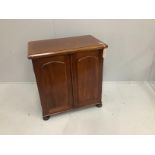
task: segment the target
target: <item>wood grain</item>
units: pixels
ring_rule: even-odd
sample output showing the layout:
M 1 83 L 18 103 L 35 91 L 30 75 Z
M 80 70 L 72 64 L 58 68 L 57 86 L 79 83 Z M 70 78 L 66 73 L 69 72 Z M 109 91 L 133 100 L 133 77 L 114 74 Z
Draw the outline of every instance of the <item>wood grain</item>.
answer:
M 54 113 L 59 111 L 63 111 L 71 108 L 73 103 L 72 100 L 72 90 L 71 81 L 70 64 L 70 60 L 68 55 L 64 55 L 66 56 L 61 56 L 51 57 L 33 60 L 34 67 L 36 75 L 36 77 L 38 80 L 38 84 L 40 93 L 42 96 L 41 101 L 42 99 L 43 105 L 44 115 L 48 115 L 50 113 Z
M 84 52 L 80 52 L 73 55 L 72 56 L 72 64 L 73 78 L 74 84 L 73 84 L 74 100 L 74 106 L 79 107 L 81 106 L 99 102 L 101 102 L 101 92 L 100 85 L 102 85 L 102 65 L 101 67 L 102 59 L 102 55 L 101 57 L 102 50 L 93 50 L 95 51 Z
M 102 43 L 98 40 L 91 36 L 87 35 L 88 36 L 75 37 L 63 39 L 59 39 L 31 42 L 29 45 L 29 56 L 32 60 L 40 97 L 42 109 L 43 119 L 48 120 L 50 115 L 56 114 L 76 108 L 87 106 L 95 105 L 98 107 L 102 106 L 101 96 L 102 92 L 103 56 L 104 48 L 107 48 L 107 45 Z M 37 55 L 40 53 L 42 55 Z M 50 53 L 49 55 L 46 53 Z
M 84 36 L 72 37 L 57 39 L 53 39 L 36 41 L 32 41 L 28 43 L 28 58 L 33 59 L 41 57 L 45 57 L 53 55 L 63 54 L 68 53 L 77 52 L 81 50 L 86 51 L 92 49 L 101 49 L 109 47 L 104 43 L 102 42 L 90 35 L 86 35 Z

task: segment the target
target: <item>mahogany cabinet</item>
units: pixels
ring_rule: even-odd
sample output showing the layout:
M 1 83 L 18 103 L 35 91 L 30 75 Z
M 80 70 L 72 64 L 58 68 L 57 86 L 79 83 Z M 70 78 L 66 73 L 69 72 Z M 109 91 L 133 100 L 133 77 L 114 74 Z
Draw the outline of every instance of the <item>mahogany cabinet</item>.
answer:
M 86 106 L 95 105 L 98 107 L 102 106 L 101 96 L 102 90 L 102 81 L 103 59 L 103 55 L 104 49 L 108 47 L 106 44 L 89 35 L 84 36 L 72 37 L 67 38 L 32 41 L 28 43 L 28 58 L 32 59 L 33 66 L 39 92 L 41 102 L 43 117 L 44 120 L 49 120 L 50 115 L 58 113 L 72 109 Z

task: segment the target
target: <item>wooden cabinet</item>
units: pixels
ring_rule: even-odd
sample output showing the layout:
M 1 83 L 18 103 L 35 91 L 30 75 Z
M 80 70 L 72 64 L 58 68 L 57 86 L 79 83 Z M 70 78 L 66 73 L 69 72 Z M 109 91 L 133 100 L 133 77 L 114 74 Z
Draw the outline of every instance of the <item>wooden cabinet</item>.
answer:
M 75 108 L 86 106 L 93 105 L 100 107 L 102 106 L 101 97 L 102 87 L 103 53 L 104 48 L 108 48 L 106 44 L 89 35 L 84 36 L 66 38 L 45 40 L 35 41 L 29 42 L 28 47 L 28 58 L 32 59 L 35 74 L 39 92 L 42 107 L 43 117 L 44 121 L 48 119 L 50 115 L 58 113 L 69 110 Z
M 40 59 L 32 60 L 33 62 L 34 70 L 36 75 L 38 86 L 40 93 L 42 106 L 44 114 L 45 115 L 52 113 L 56 113 L 62 111 L 70 109 L 72 106 L 72 90 L 71 81 L 70 62 L 70 57 L 67 55 L 63 55 L 61 56 L 57 56 L 44 58 Z

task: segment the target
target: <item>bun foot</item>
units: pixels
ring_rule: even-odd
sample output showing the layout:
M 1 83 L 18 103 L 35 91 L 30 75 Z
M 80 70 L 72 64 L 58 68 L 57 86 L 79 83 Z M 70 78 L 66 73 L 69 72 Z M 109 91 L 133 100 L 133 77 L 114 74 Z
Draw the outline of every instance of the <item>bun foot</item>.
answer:
M 102 103 L 98 104 L 95 106 L 99 108 L 102 107 Z
M 47 120 L 51 117 L 49 116 L 44 116 L 43 119 L 44 120 L 46 121 Z

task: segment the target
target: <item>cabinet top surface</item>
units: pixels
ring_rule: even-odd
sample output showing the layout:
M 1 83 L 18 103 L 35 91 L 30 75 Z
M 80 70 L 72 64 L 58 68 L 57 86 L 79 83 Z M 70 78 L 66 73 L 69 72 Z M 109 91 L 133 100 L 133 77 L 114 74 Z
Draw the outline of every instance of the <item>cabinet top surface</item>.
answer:
M 54 39 L 42 40 L 36 41 L 32 41 L 28 43 L 28 58 L 32 59 L 42 57 L 56 55 L 58 54 L 69 53 L 84 50 L 98 49 L 107 48 L 108 46 L 104 43 L 100 41 L 94 37 L 90 35 L 86 35 L 84 36 L 70 37 L 66 38 Z

